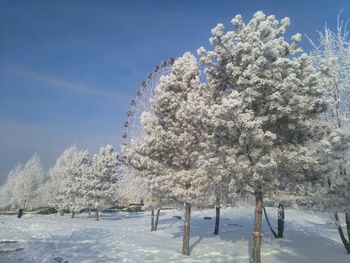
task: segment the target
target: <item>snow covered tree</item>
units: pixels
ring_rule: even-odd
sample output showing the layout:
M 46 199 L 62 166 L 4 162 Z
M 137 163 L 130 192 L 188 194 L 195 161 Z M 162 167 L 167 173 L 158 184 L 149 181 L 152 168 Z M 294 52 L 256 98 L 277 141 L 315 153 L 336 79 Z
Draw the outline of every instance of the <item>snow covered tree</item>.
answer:
M 92 171 L 86 179 L 87 179 L 84 186 L 86 188 L 87 194 L 85 197 L 88 203 L 92 204 L 92 208 L 96 210 L 96 220 L 99 220 L 99 211 L 102 207 L 111 202 L 111 199 L 115 196 L 117 185 L 117 181 L 120 171 L 120 163 L 118 155 L 114 150 L 111 145 L 106 145 L 105 147 L 101 147 L 99 153 L 94 155 L 92 165 Z
M 89 189 L 85 186 L 90 177 L 91 178 L 92 169 L 91 168 L 91 162 L 89 158 L 89 154 L 87 150 L 80 150 L 74 153 L 70 167 L 66 171 L 66 179 L 64 187 L 61 190 L 64 198 L 63 201 L 63 206 L 69 209 L 72 214 L 72 218 L 74 218 L 75 213 L 80 212 L 83 208 L 87 208 L 90 204 L 88 199 L 86 198 Z
M 145 202 L 145 200 L 151 200 L 152 198 L 150 189 L 149 184 L 146 177 L 139 175 L 137 170 L 130 168 L 123 164 L 121 167 L 121 175 L 118 181 L 117 194 L 118 198 L 124 203 L 135 202 Z
M 322 73 L 322 79 L 326 86 L 326 97 L 329 104 L 329 107 L 324 116 L 328 124 L 330 131 L 328 135 L 329 139 L 331 156 L 334 164 L 328 178 L 329 186 L 325 195 L 319 196 L 317 200 L 321 202 L 321 206 L 326 210 L 335 212 L 337 223 L 339 220 L 338 211 L 346 213 L 346 220 L 348 232 L 348 241 L 345 237 L 340 224 L 338 224 L 339 233 L 347 251 L 350 255 L 350 208 L 349 204 L 350 200 L 350 186 L 349 161 L 347 157 L 349 152 L 350 132 L 349 134 L 350 121 L 350 48 L 347 29 L 345 24 L 338 18 L 338 20 L 336 32 L 332 32 L 326 25 L 324 31 L 319 33 L 319 41 L 317 44 L 311 40 L 310 41 L 314 49 L 311 56 L 315 65 Z
M 0 208 L 8 210 L 9 208 L 10 201 L 9 201 L 6 189 L 6 184 L 5 184 L 0 187 Z
M 26 207 L 33 208 L 38 206 L 37 199 L 39 194 L 38 190 L 44 182 L 45 178 L 45 173 L 42 166 L 39 156 L 35 153 L 26 163 L 24 166 L 18 164 L 10 171 L 6 182 L 4 186 L 4 191 L 7 198 L 11 205 L 18 207 L 24 208 Z
M 139 171 L 128 166 L 124 164 L 121 170 L 121 176 L 118 182 L 118 188 L 117 193 L 118 197 L 121 201 L 125 203 L 136 202 L 140 202 L 147 209 L 151 209 L 151 232 L 157 230 L 159 219 L 160 210 L 163 202 L 166 200 L 164 196 L 159 189 L 151 189 L 150 184 L 147 177 L 141 176 L 143 171 Z M 156 210 L 156 219 L 154 219 L 155 215 L 155 208 Z
M 66 204 L 62 201 L 65 199 L 65 188 L 70 184 L 69 171 L 73 165 L 72 163 L 74 159 L 77 154 L 78 150 L 75 146 L 71 146 L 66 149 L 63 152 L 57 159 L 54 166 L 50 169 L 49 173 L 51 185 L 50 185 L 52 197 L 51 205 L 52 205 L 58 210 L 63 211 L 68 208 L 64 206 Z
M 25 204 L 31 208 L 35 207 L 36 198 L 38 197 L 39 193 L 38 191 L 39 189 L 46 179 L 46 173 L 45 173 L 41 162 L 38 154 L 34 154 L 32 158 L 27 161 L 23 168 L 22 175 L 22 181 L 20 186 L 22 195 L 21 199 L 23 200 L 23 209 Z
M 22 169 L 23 169 L 21 164 L 16 164 L 15 166 L 9 173 L 5 183 L 3 187 L 4 197 L 5 195 L 9 206 L 12 207 L 18 207 L 20 204 L 19 195 L 20 197 L 19 190 L 19 182 L 21 178 Z
M 37 190 L 37 195 L 33 202 L 35 207 L 50 207 L 53 202 L 54 202 L 53 191 L 54 187 L 53 189 L 51 178 L 47 175 L 42 183 Z
M 215 218 L 214 235 L 218 235 L 219 231 L 220 217 L 220 208 L 222 202 L 232 202 L 232 198 L 229 191 L 229 185 L 231 177 L 231 172 L 233 169 L 233 163 L 231 161 L 230 152 L 232 148 L 230 148 L 231 144 L 227 139 L 230 139 L 220 127 L 214 127 L 214 125 L 210 125 L 211 120 L 206 111 L 203 115 L 196 116 L 203 118 L 205 124 L 202 130 L 203 134 L 206 138 L 201 144 L 202 146 L 201 154 L 198 160 L 198 165 L 204 169 L 209 185 L 209 201 L 213 200 L 215 207 L 216 216 Z M 207 105 L 211 104 L 206 98 Z
M 188 52 L 174 62 L 172 73 L 168 76 L 163 76 L 155 90 L 155 94 L 151 102 L 151 112 L 143 112 L 142 117 L 142 124 L 145 133 L 143 139 L 132 141 L 131 146 L 124 149 L 127 164 L 134 169 L 140 171 L 141 176 L 145 176 L 150 184 L 150 189 L 161 192 L 166 198 L 176 200 L 185 204 L 185 212 L 183 246 L 182 253 L 189 256 L 189 239 L 191 204 L 208 190 L 208 185 L 205 173 L 198 165 L 197 160 L 199 155 L 200 143 L 202 139 L 201 126 L 193 117 L 199 109 L 197 101 L 203 87 L 200 82 L 199 71 L 196 58 Z
M 69 209 L 72 213 L 72 217 L 83 208 L 87 208 L 89 204 L 86 197 L 87 193 L 86 183 L 92 172 L 91 167 L 91 163 L 89 159 L 89 155 L 87 150 L 78 150 L 76 146 L 71 146 L 62 153 L 57 160 L 55 166 L 50 170 L 51 184 L 51 188 L 53 192 L 54 200 L 53 204 L 57 209 L 62 210 Z
M 290 22 L 288 18 L 283 18 L 280 23 L 273 15 L 267 16 L 259 10 L 246 25 L 239 14 L 231 20 L 235 30 L 224 33 L 224 25 L 218 24 L 212 31 L 213 36 L 209 39 L 214 48 L 210 52 L 201 47 L 198 52 L 204 65 L 209 88 L 213 90 L 216 102 L 210 109 L 214 124 L 218 127 L 218 132 L 224 133 L 230 136 L 231 145 L 230 150 L 230 163 L 234 163 L 230 185 L 232 191 L 238 194 L 249 193 L 255 195 L 256 203 L 253 238 L 252 261 L 256 263 L 260 263 L 262 209 L 264 195 L 268 195 L 280 190 L 291 191 L 307 191 L 310 185 L 316 184 L 319 178 L 315 169 L 322 161 L 318 154 L 319 137 L 322 136 L 322 127 L 319 123 L 319 115 L 324 111 L 325 105 L 323 98 L 323 86 L 308 56 L 304 54 L 300 55 L 301 49 L 296 46 L 301 39 L 301 35 L 297 34 L 292 37 L 292 43 L 288 43 L 283 37 Z

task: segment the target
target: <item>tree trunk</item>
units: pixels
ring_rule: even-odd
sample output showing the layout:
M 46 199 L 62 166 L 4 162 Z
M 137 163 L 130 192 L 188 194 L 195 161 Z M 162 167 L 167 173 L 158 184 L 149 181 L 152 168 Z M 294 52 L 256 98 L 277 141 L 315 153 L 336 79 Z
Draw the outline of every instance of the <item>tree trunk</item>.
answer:
M 254 227 L 253 238 L 253 244 L 251 262 L 254 263 L 260 263 L 261 261 L 261 255 L 260 257 L 261 248 L 262 232 L 261 234 L 262 227 L 261 229 L 262 221 L 262 214 L 263 200 L 263 196 L 261 192 L 256 192 L 258 193 L 255 193 L 256 202 L 255 213 Z
M 75 212 L 72 212 L 71 217 L 72 218 L 74 218 L 75 214 Z
M 216 215 L 214 231 L 214 235 L 218 235 L 219 230 L 220 218 L 220 191 L 218 190 L 216 194 L 216 199 L 215 203 Z
M 349 240 L 345 237 L 339 218 L 337 211 L 335 214 L 336 222 L 338 226 L 338 231 L 341 238 L 342 242 L 344 246 L 347 251 L 348 254 L 350 254 L 350 244 Z M 349 218 L 348 213 L 346 213 L 347 230 L 349 231 L 349 226 L 348 222 Z M 348 231 L 348 238 L 350 237 Z
M 191 254 L 190 253 L 189 249 L 190 235 L 190 226 L 191 208 L 191 204 L 190 204 L 186 202 L 185 205 L 185 213 L 184 218 L 185 216 L 184 223 L 184 228 L 183 239 L 183 243 L 182 254 L 187 255 Z
M 277 238 L 283 238 L 284 226 L 285 215 L 284 211 L 284 207 L 282 203 L 280 203 L 278 207 L 278 234 Z
M 151 212 L 151 232 L 154 231 L 154 209 L 152 209 Z
M 96 209 L 95 216 L 96 221 L 99 221 L 99 209 Z
M 59 211 L 61 216 L 65 215 L 64 214 L 64 209 L 60 209 Z
M 346 212 L 345 217 L 346 215 L 346 224 L 348 237 L 349 243 L 350 241 L 350 212 Z
M 157 231 L 159 221 L 160 209 L 161 208 L 158 208 L 156 214 L 155 224 L 154 227 L 154 231 Z
M 23 208 L 22 208 L 18 210 L 18 213 L 17 218 L 21 218 L 23 214 Z
M 88 210 L 88 214 L 90 217 L 91 213 L 91 209 Z

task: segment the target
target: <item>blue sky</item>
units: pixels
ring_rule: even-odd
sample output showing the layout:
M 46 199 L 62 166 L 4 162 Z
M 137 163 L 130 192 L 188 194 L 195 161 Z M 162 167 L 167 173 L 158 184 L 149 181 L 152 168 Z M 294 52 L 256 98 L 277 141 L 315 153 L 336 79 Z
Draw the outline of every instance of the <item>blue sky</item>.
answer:
M 180 56 L 186 51 L 195 52 L 198 47 L 207 46 L 211 28 L 221 22 L 229 28 L 231 18 L 236 14 L 242 14 L 246 21 L 258 10 L 262 10 L 267 14 L 273 14 L 280 19 L 288 15 L 292 22 L 287 35 L 289 37 L 297 32 L 317 38 L 316 29 L 321 29 L 326 22 L 334 29 L 337 15 L 343 8 L 342 18 L 350 18 L 350 1 L 320 0 L 251 1 L 225 0 L 208 1 L 202 0 L 116 1 L 63 1 L 32 1 L 0 0 L 0 176 L 0 184 L 6 177 L 8 172 L 18 162 L 25 162 L 35 151 L 40 155 L 46 168 L 52 165 L 60 153 L 69 145 L 76 144 L 80 147 L 89 149 L 92 155 L 99 147 L 109 143 L 119 149 L 126 112 L 140 82 L 150 70 L 163 59 Z M 305 37 L 302 45 L 307 52 L 309 47 Z

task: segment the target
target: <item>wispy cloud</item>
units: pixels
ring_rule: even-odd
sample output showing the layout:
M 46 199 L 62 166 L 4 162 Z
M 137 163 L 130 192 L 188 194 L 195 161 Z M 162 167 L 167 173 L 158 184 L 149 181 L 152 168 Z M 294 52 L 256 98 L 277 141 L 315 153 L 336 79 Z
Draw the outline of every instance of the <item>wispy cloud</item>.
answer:
M 79 83 L 76 83 L 62 79 L 49 75 L 37 72 L 27 70 L 20 68 L 8 68 L 4 73 L 15 77 L 24 78 L 30 80 L 39 82 L 44 84 L 48 87 L 63 90 L 74 92 L 88 96 L 95 96 L 103 98 L 116 99 L 120 101 L 127 101 L 130 99 L 126 95 L 119 92 L 115 92 L 111 91 L 101 88 L 94 87 Z

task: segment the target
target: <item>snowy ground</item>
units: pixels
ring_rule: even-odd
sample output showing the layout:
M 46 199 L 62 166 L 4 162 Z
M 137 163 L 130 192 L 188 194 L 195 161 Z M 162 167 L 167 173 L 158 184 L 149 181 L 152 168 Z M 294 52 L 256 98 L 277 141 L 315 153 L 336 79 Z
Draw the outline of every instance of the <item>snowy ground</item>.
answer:
M 238 208 L 234 209 L 223 209 L 220 236 L 212 236 L 214 220 L 204 220 L 202 216 L 214 216 L 214 210 L 198 211 L 193 212 L 191 227 L 191 256 L 181 256 L 182 234 L 182 222 L 172 216 L 182 215 L 182 211 L 172 210 L 161 213 L 159 231 L 150 233 L 150 213 L 130 213 L 104 214 L 101 221 L 97 222 L 85 215 L 80 215 L 77 219 L 72 219 L 67 215 L 63 217 L 54 215 L 45 216 L 33 215 L 25 215 L 22 219 L 18 219 L 14 216 L 0 216 L 0 240 L 19 240 L 18 244 L 8 244 L 0 243 L 0 251 L 23 247 L 23 250 L 9 253 L 0 252 L 0 263 L 35 262 L 55 262 L 54 257 L 61 256 L 70 263 L 85 262 L 199 262 L 249 262 L 249 252 L 251 244 L 251 230 L 253 222 L 253 208 Z M 264 235 L 262 249 L 263 263 L 274 262 L 297 263 L 308 262 L 327 263 L 334 262 L 338 263 L 349 262 L 350 257 L 342 246 L 338 233 L 328 214 L 312 214 L 300 210 L 286 209 L 286 226 L 284 239 L 274 239 L 265 222 L 263 224 Z M 275 222 L 276 209 L 268 209 L 271 222 Z

